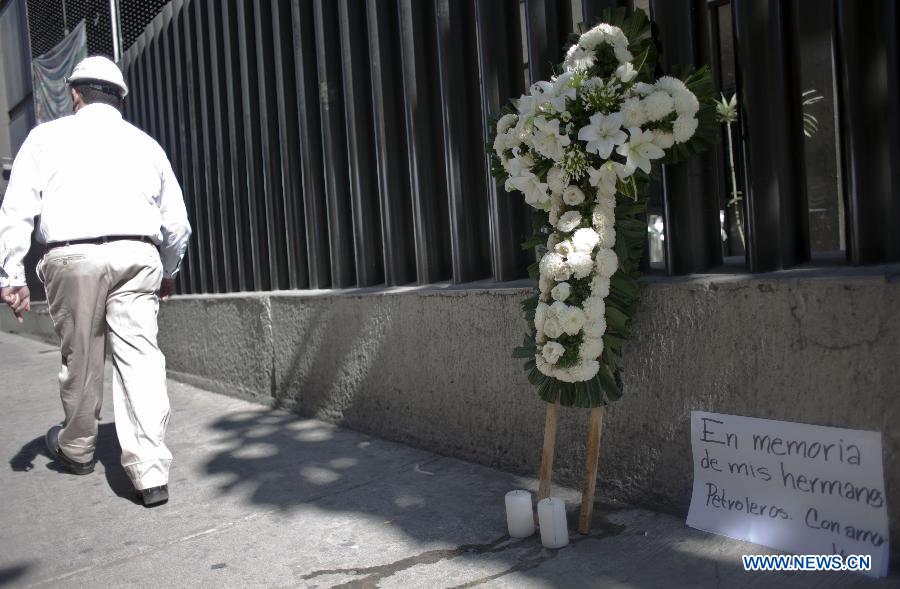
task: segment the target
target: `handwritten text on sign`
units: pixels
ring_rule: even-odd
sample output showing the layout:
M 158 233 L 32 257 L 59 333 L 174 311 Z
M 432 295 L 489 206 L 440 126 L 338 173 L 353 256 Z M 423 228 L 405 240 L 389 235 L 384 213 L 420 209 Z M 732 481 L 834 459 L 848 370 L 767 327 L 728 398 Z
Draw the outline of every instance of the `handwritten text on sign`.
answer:
M 880 433 L 751 418 L 694 411 L 691 424 L 694 471 L 693 492 L 687 524 L 692 527 L 790 552 L 805 554 L 867 554 L 872 556 L 872 575 L 883 576 L 888 572 L 889 536 Z

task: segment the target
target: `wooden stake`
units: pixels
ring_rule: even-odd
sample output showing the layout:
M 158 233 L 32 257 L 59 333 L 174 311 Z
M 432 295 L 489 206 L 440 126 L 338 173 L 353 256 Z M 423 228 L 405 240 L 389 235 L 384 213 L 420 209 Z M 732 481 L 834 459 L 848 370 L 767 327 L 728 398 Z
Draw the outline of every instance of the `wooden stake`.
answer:
M 584 534 L 590 533 L 598 468 L 598 463 L 602 425 L 602 418 L 603 410 L 601 406 L 591 409 L 587 453 L 582 498 L 579 521 L 579 533 Z
M 557 434 L 558 417 L 560 404 L 558 399 L 553 405 L 548 402 L 545 423 L 544 438 L 541 463 L 539 477 L 540 482 L 539 486 L 538 501 L 549 497 L 551 479 L 555 450 L 555 445 Z

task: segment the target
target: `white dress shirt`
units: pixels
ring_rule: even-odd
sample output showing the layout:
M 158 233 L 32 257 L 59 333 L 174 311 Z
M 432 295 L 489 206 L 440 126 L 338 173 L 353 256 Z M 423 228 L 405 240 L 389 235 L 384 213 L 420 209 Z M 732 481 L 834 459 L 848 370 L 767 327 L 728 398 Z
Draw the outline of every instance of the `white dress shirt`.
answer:
M 77 113 L 40 125 L 31 131 L 18 152 L 0 212 L 0 286 L 25 286 L 23 260 L 29 248 L 35 217 L 40 216 L 37 232 L 38 241 L 47 243 L 112 236 L 148 236 L 159 246 L 165 277 L 173 277 L 177 272 L 191 233 L 182 193 L 165 152 L 154 139 L 122 119 L 120 112 L 111 106 L 96 103 L 81 107 Z

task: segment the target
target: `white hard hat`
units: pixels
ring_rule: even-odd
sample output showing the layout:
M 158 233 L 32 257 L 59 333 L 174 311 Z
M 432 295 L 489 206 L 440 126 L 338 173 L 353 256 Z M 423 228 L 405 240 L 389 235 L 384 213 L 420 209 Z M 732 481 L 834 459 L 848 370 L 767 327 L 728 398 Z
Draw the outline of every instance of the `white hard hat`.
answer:
M 102 56 L 90 56 L 79 62 L 75 67 L 72 74 L 67 81 L 70 84 L 80 81 L 88 82 L 92 81 L 106 83 L 117 87 L 122 90 L 123 99 L 128 93 L 128 89 L 120 69 L 114 62 L 107 58 Z

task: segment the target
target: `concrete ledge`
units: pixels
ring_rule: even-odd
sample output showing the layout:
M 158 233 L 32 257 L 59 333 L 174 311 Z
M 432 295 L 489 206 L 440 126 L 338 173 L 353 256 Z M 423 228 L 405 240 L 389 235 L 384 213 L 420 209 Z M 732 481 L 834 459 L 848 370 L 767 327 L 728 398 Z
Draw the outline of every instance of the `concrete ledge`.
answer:
M 175 298 L 162 305 L 159 336 L 173 376 L 210 389 L 288 407 L 300 413 L 447 455 L 530 475 L 537 471 L 545 408 L 510 352 L 527 328 L 518 307 L 528 287 L 507 288 L 425 288 L 352 291 L 305 291 Z M 643 306 L 626 352 L 624 400 L 609 409 L 603 433 L 599 493 L 615 498 L 668 511 L 685 512 L 689 501 L 692 471 L 688 429 L 691 409 L 883 432 L 886 483 L 894 536 L 900 533 L 900 404 L 896 389 L 900 379 L 900 266 L 876 268 L 790 271 L 764 275 L 720 275 L 643 281 Z M 562 412 L 555 470 L 557 482 L 579 484 L 582 472 L 587 411 L 567 410 Z

